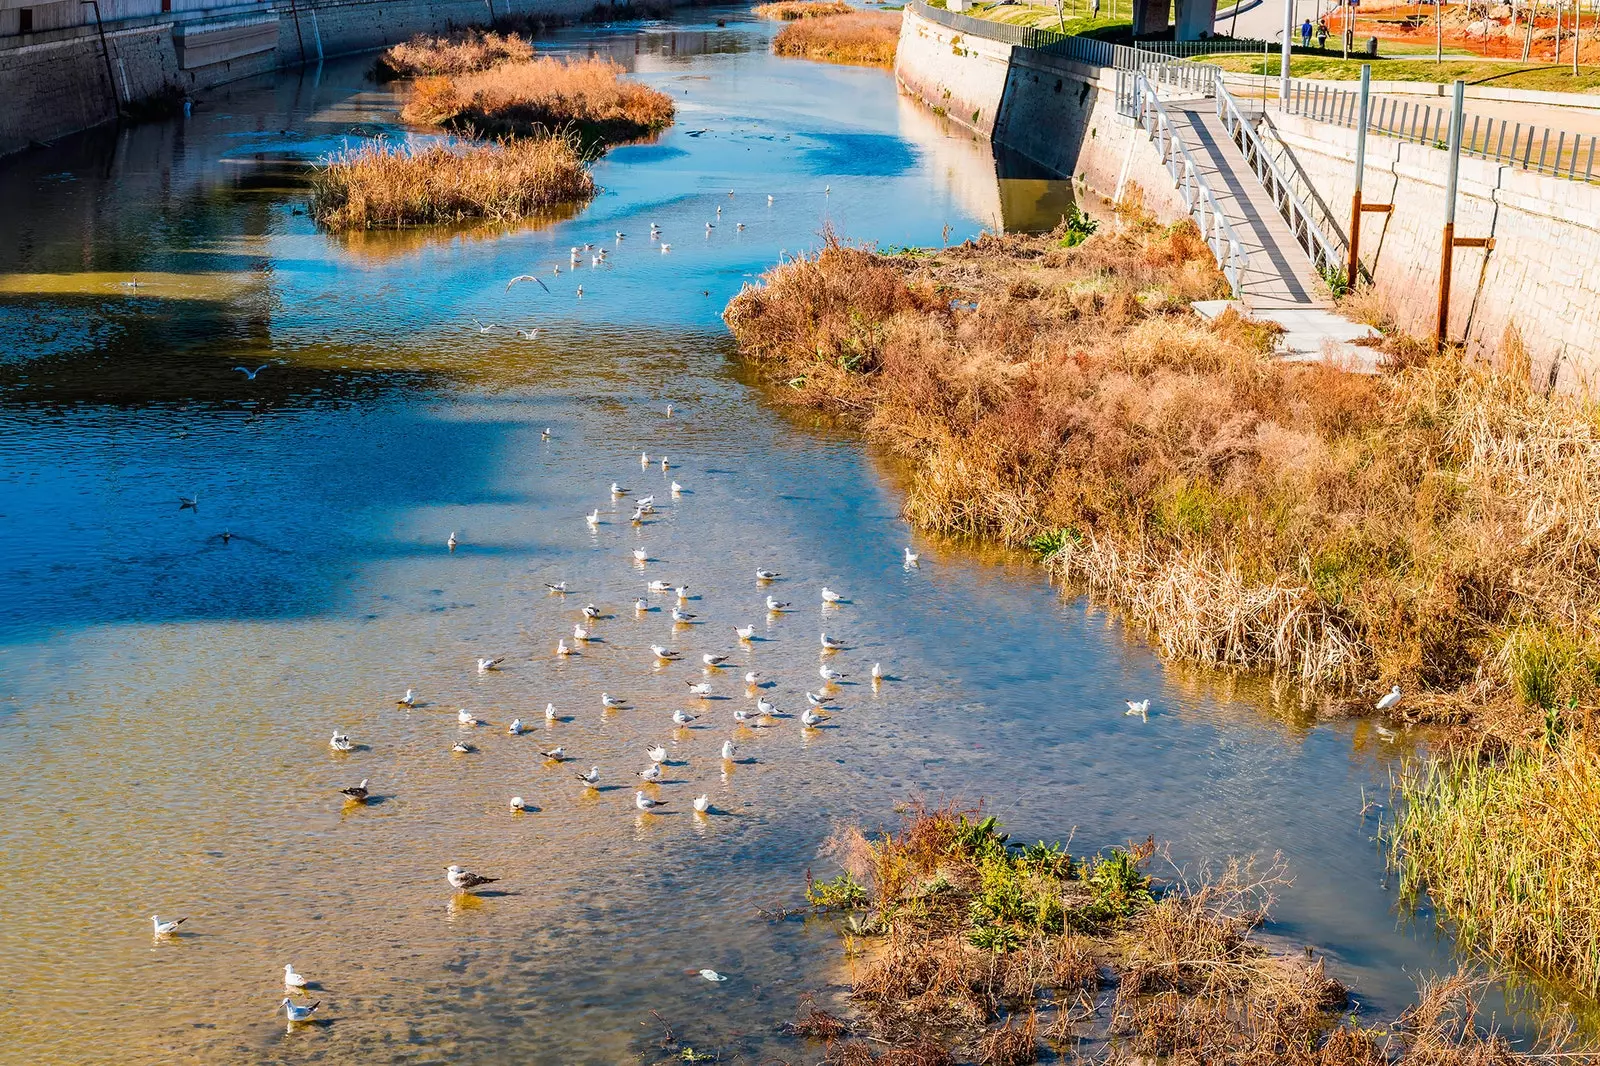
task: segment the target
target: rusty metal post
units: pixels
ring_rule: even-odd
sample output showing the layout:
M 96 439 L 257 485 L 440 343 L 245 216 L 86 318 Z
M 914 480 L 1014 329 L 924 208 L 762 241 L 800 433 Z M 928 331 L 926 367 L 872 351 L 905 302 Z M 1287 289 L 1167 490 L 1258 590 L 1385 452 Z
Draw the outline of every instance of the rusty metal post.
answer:
M 1359 105 L 1356 125 L 1357 141 L 1347 267 L 1346 284 L 1353 290 L 1359 276 L 1360 262 L 1359 253 L 1361 230 L 1364 173 L 1370 98 L 1371 64 L 1363 64 L 1361 70 Z
M 1448 340 L 1450 294 L 1454 249 L 1457 244 L 1454 233 L 1461 144 L 1464 110 L 1464 80 L 1458 79 L 1454 82 L 1452 110 L 1449 131 L 1445 215 L 1442 237 L 1441 260 L 1435 345 L 1436 350 L 1442 349 Z
M 109 47 L 104 28 L 98 0 L 80 0 L 80 3 L 92 6 L 106 72 L 108 86 L 113 104 L 113 117 L 121 116 L 123 102 L 117 90 L 109 52 Z

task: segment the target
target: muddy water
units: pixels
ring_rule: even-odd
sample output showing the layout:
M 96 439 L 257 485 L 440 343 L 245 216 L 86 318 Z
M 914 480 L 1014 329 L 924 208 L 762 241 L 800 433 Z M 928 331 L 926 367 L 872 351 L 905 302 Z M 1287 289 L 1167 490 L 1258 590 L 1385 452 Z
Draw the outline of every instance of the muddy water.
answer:
M 618 149 L 597 170 L 606 192 L 581 213 L 510 229 L 330 240 L 304 217 L 303 162 L 394 125 L 395 98 L 362 78 L 364 59 L 231 87 L 205 99 L 190 120 L 78 138 L 0 169 L 0 232 L 0 757 L 7 768 L 0 841 L 11 872 L 0 912 L 0 1061 L 152 1062 L 629 1062 L 655 1059 L 660 1015 L 686 1043 L 735 1056 L 801 1055 L 773 1032 L 800 992 L 843 980 L 836 941 L 826 926 L 762 921 L 755 908 L 793 902 L 834 818 L 884 822 L 907 796 L 983 798 L 1023 839 L 1073 837 L 1079 851 L 1149 834 L 1172 841 L 1174 860 L 1283 851 L 1292 871 L 1272 933 L 1321 946 L 1372 1011 L 1398 1011 L 1416 973 L 1452 967 L 1451 947 L 1397 916 L 1361 796 L 1379 794 L 1407 741 L 1385 745 L 1364 724 L 1309 725 L 1269 692 L 1165 667 L 1106 615 L 1059 599 L 1026 564 L 917 540 L 901 521 L 895 475 L 847 435 L 779 417 L 736 374 L 718 312 L 744 282 L 782 255 L 814 246 L 823 227 L 890 245 L 961 239 L 986 226 L 1049 224 L 1061 189 L 1000 179 L 986 150 L 897 98 L 887 74 L 772 59 L 767 26 L 700 12 L 679 23 L 568 32 L 551 48 L 608 51 L 679 100 L 680 120 L 658 143 Z M 821 629 L 848 641 L 830 726 L 737 727 L 744 669 L 760 670 L 779 709 L 796 716 L 817 678 Z M 320 1024 L 288 1032 L 275 1012 L 285 962 L 316 981 Z M 669 746 L 658 816 L 633 809 L 634 784 L 650 742 Z M 691 625 L 673 625 L 665 596 L 632 606 L 656 578 L 689 585 Z M 454 897 L 442 874 L 452 861 L 501 878 L 478 898 Z M 592 601 L 598 638 L 565 660 L 551 652 Z M 152 942 L 149 914 L 189 916 L 180 939 Z M 571 245 L 609 247 L 609 264 L 566 269 Z M 638 494 L 654 493 L 660 512 L 636 529 L 626 517 Z M 365 777 L 378 800 L 347 807 L 336 791 Z M 598 764 L 605 788 L 585 793 L 571 771 Z M 691 702 L 684 683 L 710 676 L 718 699 Z M 1124 697 L 1153 700 L 1148 723 L 1121 714 Z M 706 674 L 703 652 L 729 653 L 737 668 Z M 683 662 L 654 664 L 651 643 L 679 648 Z M 781 616 L 762 609 L 767 591 L 797 606 Z M 358 744 L 345 755 L 327 745 L 337 727 Z M 552 291 L 505 282 L 532 269 Z M 907 542 L 924 552 L 920 570 L 900 566 Z M 557 766 L 537 753 L 554 744 L 576 759 Z M 784 572 L 768 590 L 753 580 L 757 566 Z M 478 656 L 506 656 L 503 670 L 479 674 Z M 759 639 L 740 648 L 731 630 L 749 623 Z M 671 727 L 677 707 L 701 716 L 687 729 Z M 849 599 L 823 610 L 823 583 Z M 893 680 L 863 683 L 876 660 Z M 459 727 L 458 707 L 491 724 Z M 632 704 L 607 713 L 602 691 Z

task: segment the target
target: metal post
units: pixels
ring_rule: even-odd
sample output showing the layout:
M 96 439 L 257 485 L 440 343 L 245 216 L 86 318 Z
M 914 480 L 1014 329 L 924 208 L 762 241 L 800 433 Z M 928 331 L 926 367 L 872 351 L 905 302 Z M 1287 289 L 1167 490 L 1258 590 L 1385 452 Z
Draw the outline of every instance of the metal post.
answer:
M 1458 79 L 1454 82 L 1449 141 L 1449 155 L 1445 198 L 1445 216 L 1442 238 L 1441 264 L 1435 344 L 1436 350 L 1442 349 L 1448 340 L 1448 326 L 1453 259 L 1456 204 L 1464 107 L 1464 80 Z
M 1368 120 L 1369 116 L 1371 68 L 1370 64 L 1362 64 L 1357 125 L 1356 155 L 1346 283 L 1352 289 L 1357 281 L 1360 262 L 1359 255 L 1365 158 Z
M 113 118 L 122 114 L 122 103 L 117 92 L 109 51 L 109 47 L 105 33 L 98 0 L 81 0 L 81 3 L 91 5 L 93 9 L 105 67 L 107 79 L 113 105 Z
M 1435 0 L 1436 44 L 1436 63 L 1442 63 L 1442 0 Z
M 1295 0 L 1284 0 L 1284 24 L 1281 54 L 1280 89 L 1280 99 L 1286 99 L 1290 93 L 1292 39 L 1295 8 Z

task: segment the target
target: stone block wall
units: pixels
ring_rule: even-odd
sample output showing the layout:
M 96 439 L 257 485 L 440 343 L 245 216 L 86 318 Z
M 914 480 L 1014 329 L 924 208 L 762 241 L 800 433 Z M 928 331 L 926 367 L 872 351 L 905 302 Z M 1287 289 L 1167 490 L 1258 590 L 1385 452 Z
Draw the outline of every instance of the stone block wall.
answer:
M 903 15 L 896 62 L 896 77 L 901 87 L 935 112 L 987 138 L 991 137 L 1007 84 L 1014 47 L 1010 44 L 961 33 L 919 17 L 908 8 Z
M 1461 159 L 1455 229 L 1457 237 L 1493 237 L 1493 249 L 1457 248 L 1453 259 L 1449 335 L 1478 357 L 1496 358 L 1510 330 L 1516 332 L 1531 358 L 1534 382 L 1568 390 L 1595 384 L 1600 367 L 1600 187 L 1533 173 L 1479 159 Z M 1407 331 L 1430 338 L 1436 326 L 1445 206 L 1446 152 L 1428 146 L 1369 136 L 1362 193 L 1368 203 L 1393 203 L 1393 212 L 1365 214 L 1361 235 L 1362 258 L 1376 289 Z M 1270 118 L 1278 135 L 1324 200 L 1339 214 L 1347 213 L 1354 186 L 1355 132 L 1302 118 L 1273 114 Z

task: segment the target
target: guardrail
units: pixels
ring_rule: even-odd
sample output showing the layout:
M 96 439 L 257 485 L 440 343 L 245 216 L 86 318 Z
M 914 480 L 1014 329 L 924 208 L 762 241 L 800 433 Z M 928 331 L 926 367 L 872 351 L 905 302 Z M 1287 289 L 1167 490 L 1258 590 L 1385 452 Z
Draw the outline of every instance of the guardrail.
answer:
M 1287 223 L 1295 240 L 1306 253 L 1319 273 L 1326 278 L 1344 270 L 1346 265 L 1342 239 L 1336 244 L 1323 230 L 1332 220 L 1317 217 L 1295 190 L 1293 182 L 1267 150 L 1255 128 L 1219 79 L 1215 87 L 1216 112 L 1224 127 Z
M 1248 263 L 1248 256 L 1195 162 L 1179 131 L 1173 124 L 1156 91 L 1142 72 L 1134 72 L 1133 90 L 1136 106 L 1136 119 L 1158 149 L 1163 164 L 1172 178 L 1191 218 L 1195 221 L 1218 263 L 1236 299 L 1241 295 L 1242 277 Z
M 1462 153 L 1539 173 L 1588 182 L 1600 180 L 1594 171 L 1597 137 L 1532 124 L 1469 114 L 1463 120 Z M 1450 108 L 1378 95 L 1369 109 L 1369 131 L 1443 149 L 1448 138 Z M 1279 99 L 1279 110 L 1354 130 L 1359 111 L 1358 93 L 1303 81 L 1292 82 L 1289 95 Z

